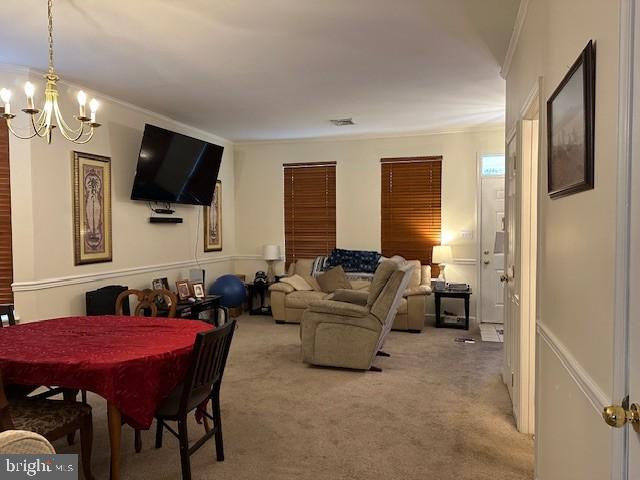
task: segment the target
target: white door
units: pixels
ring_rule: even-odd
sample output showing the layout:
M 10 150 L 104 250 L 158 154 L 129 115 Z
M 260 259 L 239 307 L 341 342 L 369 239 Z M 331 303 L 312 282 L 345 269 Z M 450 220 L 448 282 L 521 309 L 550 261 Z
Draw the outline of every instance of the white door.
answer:
M 505 272 L 501 280 L 505 286 L 504 294 L 505 310 L 505 324 L 504 328 L 505 348 L 505 358 L 503 374 L 503 379 L 509 390 L 512 400 L 515 418 L 519 418 L 519 395 L 515 394 L 518 390 L 516 383 L 515 373 L 518 369 L 519 353 L 517 342 L 513 341 L 507 341 L 507 339 L 518 339 L 520 334 L 519 329 L 519 300 L 517 286 L 517 280 L 514 274 L 518 242 L 517 221 L 518 204 L 517 199 L 517 135 L 513 134 L 509 140 L 507 147 L 506 172 L 506 188 L 505 245 L 505 258 L 504 262 Z
M 496 232 L 503 235 L 505 218 L 505 198 L 504 155 L 496 155 L 492 156 L 481 156 L 481 278 L 481 322 L 486 323 L 497 323 L 502 324 L 504 320 L 504 292 L 503 285 L 500 279 L 504 272 L 504 248 L 499 248 L 497 254 L 494 247 L 504 245 L 504 238 L 496 240 Z M 493 169 L 488 167 L 488 163 L 493 163 L 497 166 Z M 502 175 L 492 175 L 497 171 Z

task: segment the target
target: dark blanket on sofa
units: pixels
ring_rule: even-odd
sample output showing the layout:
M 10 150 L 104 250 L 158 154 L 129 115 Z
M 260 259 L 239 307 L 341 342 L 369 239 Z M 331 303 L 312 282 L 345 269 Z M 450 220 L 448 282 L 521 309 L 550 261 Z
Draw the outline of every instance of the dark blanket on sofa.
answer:
M 381 254 L 374 251 L 366 251 L 339 249 L 334 249 L 328 257 L 327 262 L 328 266 L 332 267 L 340 265 L 347 272 L 375 273 Z

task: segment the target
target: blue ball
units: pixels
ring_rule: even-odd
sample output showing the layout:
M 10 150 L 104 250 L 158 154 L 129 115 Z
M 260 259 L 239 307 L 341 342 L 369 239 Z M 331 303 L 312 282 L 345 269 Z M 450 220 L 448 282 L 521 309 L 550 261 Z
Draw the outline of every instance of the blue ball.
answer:
M 228 274 L 220 277 L 210 286 L 209 293 L 213 295 L 219 295 L 223 298 L 220 299 L 220 305 L 229 308 L 241 306 L 246 298 L 246 291 L 245 286 L 241 280 L 235 275 Z

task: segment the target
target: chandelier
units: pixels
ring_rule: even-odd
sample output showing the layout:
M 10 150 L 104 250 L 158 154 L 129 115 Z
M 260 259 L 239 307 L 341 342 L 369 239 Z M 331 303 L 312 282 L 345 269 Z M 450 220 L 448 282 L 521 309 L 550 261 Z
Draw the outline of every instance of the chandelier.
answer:
M 53 29 L 52 0 L 48 0 L 48 72 L 44 77 L 46 81 L 44 105 L 42 109 L 35 108 L 34 103 L 35 86 L 30 82 L 26 82 L 24 89 L 28 106 L 21 111 L 30 116 L 29 134 L 21 135 L 13 128 L 12 121 L 16 115 L 12 113 L 10 104 L 11 96 L 11 91 L 4 88 L 0 90 L 0 98 L 4 104 L 4 111 L 0 114 L 2 118 L 6 119 L 7 125 L 12 134 L 21 139 L 30 139 L 36 137 L 46 138 L 47 142 L 51 144 L 51 134 L 53 129 L 58 127 L 60 132 L 67 140 L 79 144 L 84 144 L 90 141 L 94 134 L 95 129 L 101 125 L 96 122 L 96 114 L 99 104 L 95 98 L 89 102 L 90 113 L 88 117 L 86 111 L 87 96 L 85 92 L 79 90 L 77 97 L 79 108 L 79 114 L 74 118 L 78 121 L 76 129 L 70 126 L 65 122 L 58 104 L 58 91 L 57 84 L 60 78 L 55 72 L 53 58 Z

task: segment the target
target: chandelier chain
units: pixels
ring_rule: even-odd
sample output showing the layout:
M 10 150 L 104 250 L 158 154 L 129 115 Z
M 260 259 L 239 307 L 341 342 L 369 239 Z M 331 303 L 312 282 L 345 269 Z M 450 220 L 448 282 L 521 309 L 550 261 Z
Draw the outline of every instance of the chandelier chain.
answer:
M 54 74 L 53 51 L 53 23 L 52 4 L 52 0 L 48 0 L 48 52 L 49 56 L 48 63 L 49 63 L 48 70 L 50 74 Z

